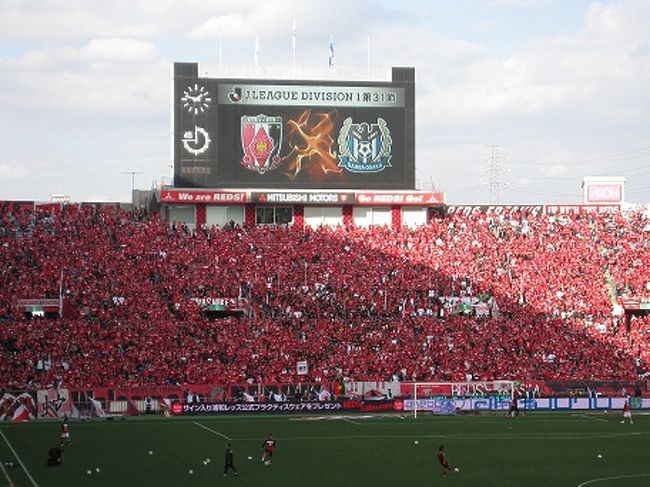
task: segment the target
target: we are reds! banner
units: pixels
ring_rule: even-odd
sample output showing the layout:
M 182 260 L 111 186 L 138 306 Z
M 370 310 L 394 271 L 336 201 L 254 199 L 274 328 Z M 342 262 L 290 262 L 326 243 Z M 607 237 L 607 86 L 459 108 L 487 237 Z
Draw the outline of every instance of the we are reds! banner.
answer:
M 243 191 L 204 190 L 199 191 L 177 190 L 166 190 L 164 189 L 160 191 L 160 202 L 165 203 L 221 203 L 225 204 L 230 203 L 247 203 L 250 199 L 248 193 Z

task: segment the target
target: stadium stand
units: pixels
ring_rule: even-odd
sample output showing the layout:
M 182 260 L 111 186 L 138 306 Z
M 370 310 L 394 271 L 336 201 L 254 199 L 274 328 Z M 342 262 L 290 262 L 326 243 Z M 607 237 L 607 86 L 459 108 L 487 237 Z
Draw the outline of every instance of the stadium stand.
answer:
M 352 380 L 464 380 L 469 376 L 475 379 L 559 380 L 564 379 L 633 381 L 645 376 L 650 358 L 650 319 L 640 316 L 627 321 L 612 315 L 612 306 L 624 295 L 647 295 L 650 280 L 647 220 L 639 213 L 557 216 L 458 214 L 437 218 L 417 229 L 363 228 L 230 227 L 190 230 L 181 225 L 167 225 L 159 217 L 108 207 L 69 205 L 45 211 L 5 206 L 0 211 L 0 388 L 27 389 L 62 383 L 75 388 L 124 385 Z M 32 317 L 16 309 L 17 298 L 61 298 L 72 312 L 63 317 Z M 215 317 L 204 312 L 195 300 L 213 297 L 237 298 L 248 305 L 242 316 Z M 309 375 L 296 375 L 297 360 L 309 362 Z

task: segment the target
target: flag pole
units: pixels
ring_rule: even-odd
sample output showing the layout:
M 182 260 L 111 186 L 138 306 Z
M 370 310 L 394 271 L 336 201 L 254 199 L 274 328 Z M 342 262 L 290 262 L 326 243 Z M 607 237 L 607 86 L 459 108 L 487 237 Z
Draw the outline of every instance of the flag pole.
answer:
M 259 35 L 260 34 L 256 33 L 255 45 L 254 52 L 254 62 L 256 70 L 258 69 L 259 65 Z
M 222 34 L 221 27 L 219 27 L 218 36 L 218 62 L 219 68 L 221 71 L 222 65 Z
M 367 76 L 369 80 L 370 78 L 370 33 L 368 30 L 367 41 Z
M 295 80 L 296 76 L 296 20 L 295 13 L 293 14 L 292 23 L 292 50 L 293 72 L 293 77 Z

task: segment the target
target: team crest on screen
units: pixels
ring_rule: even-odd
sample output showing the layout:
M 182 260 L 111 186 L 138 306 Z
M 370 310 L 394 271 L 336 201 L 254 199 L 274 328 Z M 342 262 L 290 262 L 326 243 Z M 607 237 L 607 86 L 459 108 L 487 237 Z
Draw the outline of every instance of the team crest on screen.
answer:
M 241 164 L 248 169 L 263 174 L 273 170 L 281 163 L 280 151 L 282 138 L 282 117 L 272 117 L 261 114 L 256 116 L 241 116 L 241 138 L 243 153 Z
M 349 116 L 344 122 L 338 136 L 339 153 L 338 157 L 340 166 L 354 173 L 377 173 L 390 166 L 392 139 L 386 121 L 379 117 L 376 123 L 353 123 Z

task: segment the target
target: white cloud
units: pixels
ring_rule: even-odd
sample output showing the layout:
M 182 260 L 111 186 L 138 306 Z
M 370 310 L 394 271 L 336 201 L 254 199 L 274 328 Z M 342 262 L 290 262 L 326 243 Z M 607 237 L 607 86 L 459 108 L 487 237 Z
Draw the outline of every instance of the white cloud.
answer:
M 524 8 L 541 6 L 550 3 L 550 0 L 488 0 L 488 4 L 495 7 L 506 8 Z
M 155 47 L 150 43 L 135 39 L 119 38 L 108 38 L 106 39 L 93 39 L 88 44 L 81 52 L 83 58 L 89 61 L 98 62 L 106 61 L 111 62 L 149 62 L 154 61 L 157 57 L 157 53 Z
M 108 202 L 113 201 L 105 195 L 103 194 L 91 194 L 85 198 L 87 199 L 85 200 L 92 202 Z
M 23 166 L 17 165 L 4 164 L 0 164 L 0 179 L 20 179 L 25 177 L 29 173 Z
M 417 163 L 421 180 L 442 178 L 451 202 L 485 201 L 487 190 L 480 185 L 480 171 L 490 144 L 504 144 L 504 153 L 523 163 L 511 180 L 526 176 L 528 187 L 540 189 L 536 176 L 576 178 L 579 184 L 581 169 L 566 165 L 551 166 L 556 161 L 582 160 L 647 145 L 650 73 L 650 1 L 625 0 L 595 3 L 583 11 L 582 24 L 550 33 L 521 36 L 499 52 L 483 40 L 500 36 L 496 26 L 508 25 L 499 8 L 534 8 L 547 0 L 491 0 L 492 15 L 468 16 L 469 34 L 460 27 L 444 38 L 422 2 L 377 2 L 369 12 L 368 3 L 334 0 L 330 3 L 252 0 L 245 4 L 224 1 L 122 0 L 89 3 L 83 0 L 35 1 L 0 0 L 0 52 L 5 61 L 0 61 L 0 117 L 5 145 L 12 146 L 0 160 L 2 177 L 6 178 L 17 152 L 34 179 L 52 167 L 73 171 L 81 163 L 87 168 L 83 187 L 92 187 L 86 194 L 113 195 L 111 186 L 130 186 L 110 179 L 124 170 L 144 170 L 158 177 L 169 161 L 170 61 L 207 61 L 215 59 L 219 29 L 224 39 L 224 63 L 251 64 L 255 33 L 259 31 L 262 65 L 291 64 L 291 16 L 296 13 L 299 65 L 326 65 L 329 34 L 334 34 L 337 66 L 365 67 L 367 52 L 366 36 L 371 29 L 371 66 L 416 66 Z M 449 8 L 435 9 L 436 21 L 446 22 Z M 540 8 L 539 15 L 555 15 Z M 25 186 L 25 198 L 34 188 Z
M 213 15 L 201 20 L 197 25 L 189 29 L 188 37 L 195 39 L 216 39 L 221 34 L 224 38 L 243 39 L 252 39 L 258 33 L 268 39 L 276 38 L 282 36 L 288 37 L 291 28 L 293 15 L 296 15 L 297 29 L 301 36 L 305 36 L 307 31 L 311 35 L 318 35 L 319 30 L 325 27 L 326 22 L 322 20 L 315 24 L 311 21 L 314 16 L 314 7 L 307 2 L 296 4 L 285 1 L 258 1 L 247 4 L 245 8 L 232 9 L 214 9 L 219 15 Z M 323 17 L 328 18 L 328 12 L 324 11 Z
M 216 38 L 220 35 L 226 37 L 251 37 L 251 27 L 245 15 L 237 14 L 228 14 L 230 15 L 214 16 L 209 18 L 190 31 L 189 36 L 196 39 Z
M 609 115 L 619 120 L 641 120 L 647 112 L 648 98 L 644 96 L 639 106 L 639 95 L 650 82 L 650 56 L 638 56 L 644 39 L 649 39 L 644 29 L 650 20 L 650 3 L 626 2 L 616 5 L 602 6 L 598 4 L 589 9 L 583 29 L 576 34 L 540 39 L 517 48 L 505 57 L 497 58 L 487 55 L 478 60 L 470 58 L 463 66 L 459 76 L 451 82 L 438 87 L 436 92 L 425 102 L 437 106 L 442 118 L 461 124 L 485 123 L 490 120 L 498 120 L 549 116 L 563 110 L 569 113 L 559 123 L 573 121 L 582 114 L 598 112 L 605 106 Z
M 31 0 L 27 2 L 16 0 L 8 0 L 0 9 L 0 39 L 33 41 L 34 39 L 50 40 L 55 43 L 88 38 L 97 36 L 106 37 L 116 36 L 121 37 L 150 37 L 159 33 L 160 29 L 150 22 L 141 18 L 137 0 L 130 1 L 95 2 L 91 4 L 82 0 L 49 1 L 45 0 Z
M 62 110 L 72 110 L 80 114 L 87 113 L 104 114 L 108 113 L 161 112 L 168 106 L 169 84 L 159 81 L 169 77 L 169 64 L 160 60 L 154 44 L 137 39 L 109 38 L 89 40 L 82 48 L 60 47 L 38 49 L 26 53 L 18 59 L 0 62 L 0 81 L 4 88 L 0 93 L 0 100 L 7 109 L 14 107 L 23 111 L 31 107 L 40 110 L 46 107 L 58 108 Z
M 67 47 L 47 47 L 30 51 L 18 58 L 6 61 L 6 65 L 17 70 L 26 70 L 51 69 L 64 70 L 69 67 L 75 67 L 79 68 L 86 64 L 92 63 L 115 62 L 119 63 L 126 62 L 148 63 L 156 60 L 158 55 L 155 46 L 151 43 L 136 39 L 120 38 L 104 38 L 100 39 L 92 39 L 84 46 L 80 48 Z
M 544 171 L 544 175 L 547 177 L 558 177 L 567 174 L 569 169 L 566 165 L 562 164 L 553 164 Z

